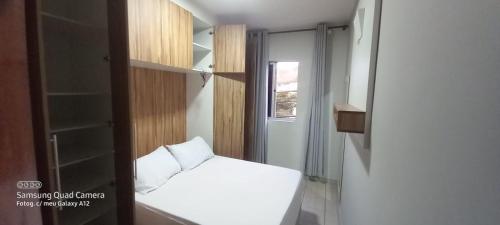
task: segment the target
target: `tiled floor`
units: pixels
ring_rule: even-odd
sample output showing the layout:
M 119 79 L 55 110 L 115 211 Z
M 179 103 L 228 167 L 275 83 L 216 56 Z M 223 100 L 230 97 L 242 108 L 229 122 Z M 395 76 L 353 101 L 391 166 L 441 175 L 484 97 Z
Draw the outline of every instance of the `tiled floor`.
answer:
M 337 183 L 324 183 L 320 181 L 312 181 L 306 178 L 306 188 L 302 205 L 302 210 L 299 219 L 298 225 L 338 225 L 337 204 Z

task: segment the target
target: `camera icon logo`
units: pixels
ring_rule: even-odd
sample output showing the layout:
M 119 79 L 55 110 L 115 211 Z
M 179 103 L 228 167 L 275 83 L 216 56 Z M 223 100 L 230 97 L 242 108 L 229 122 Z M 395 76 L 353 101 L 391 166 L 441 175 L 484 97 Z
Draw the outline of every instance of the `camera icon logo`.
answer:
M 40 189 L 42 186 L 42 182 L 38 181 L 18 181 L 16 185 L 18 189 Z

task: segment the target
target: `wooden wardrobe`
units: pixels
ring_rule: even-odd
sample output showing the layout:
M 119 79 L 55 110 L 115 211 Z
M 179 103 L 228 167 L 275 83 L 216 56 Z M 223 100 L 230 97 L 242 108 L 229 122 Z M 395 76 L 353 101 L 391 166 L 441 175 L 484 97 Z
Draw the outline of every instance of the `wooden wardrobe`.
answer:
M 105 199 L 82 199 L 89 201 L 89 207 L 42 207 L 44 224 L 68 225 L 133 224 L 134 218 L 134 200 L 129 105 L 127 14 L 125 0 L 33 0 L 27 1 L 27 30 L 30 70 L 30 83 L 38 176 L 43 185 L 41 192 L 81 192 L 104 193 Z M 53 199 L 52 201 L 74 201 L 77 199 Z
M 138 157 L 147 154 L 160 145 L 174 144 L 186 141 L 186 76 L 200 76 L 200 74 L 215 74 L 209 79 L 214 79 L 213 133 L 214 137 L 213 149 L 216 154 L 236 158 L 243 158 L 244 144 L 245 69 L 246 25 L 213 25 L 206 22 L 189 11 L 169 0 L 128 0 L 129 32 L 132 90 L 133 94 L 132 103 L 133 133 L 134 147 Z M 168 91 L 161 88 L 167 87 Z M 147 88 L 144 84 L 150 84 Z
M 214 94 L 214 150 L 216 154 L 239 159 L 244 159 L 244 137 L 245 109 L 245 88 L 246 84 L 245 69 L 246 25 L 222 25 L 215 28 L 214 39 Z

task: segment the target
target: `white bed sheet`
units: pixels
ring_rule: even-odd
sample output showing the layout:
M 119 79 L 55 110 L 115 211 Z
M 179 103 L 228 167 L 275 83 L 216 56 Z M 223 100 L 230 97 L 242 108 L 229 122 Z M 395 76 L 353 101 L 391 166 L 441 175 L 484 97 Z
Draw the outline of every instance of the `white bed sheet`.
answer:
M 135 193 L 136 205 L 136 224 L 141 225 L 199 224 L 206 225 L 295 225 L 300 211 L 304 189 L 304 183 L 301 172 L 295 170 L 217 156 L 189 171 L 181 172 L 173 177 L 165 184 L 156 190 L 144 195 L 139 193 Z

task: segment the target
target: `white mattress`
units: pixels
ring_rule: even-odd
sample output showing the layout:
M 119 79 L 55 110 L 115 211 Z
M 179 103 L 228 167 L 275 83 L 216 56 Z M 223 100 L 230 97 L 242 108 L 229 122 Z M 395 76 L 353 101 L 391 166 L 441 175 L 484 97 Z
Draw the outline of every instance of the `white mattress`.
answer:
M 180 173 L 171 178 L 162 186 L 156 190 L 144 195 L 139 193 L 135 193 L 136 205 L 136 224 L 141 225 L 193 224 L 212 225 L 295 225 L 300 211 L 304 189 L 302 175 L 299 171 L 273 166 L 217 156 L 191 170 Z

